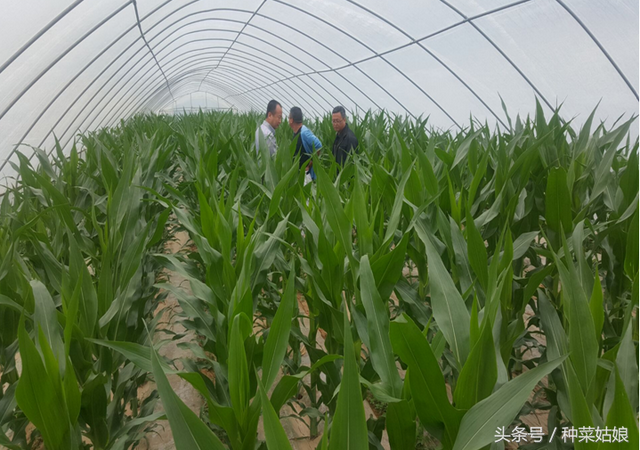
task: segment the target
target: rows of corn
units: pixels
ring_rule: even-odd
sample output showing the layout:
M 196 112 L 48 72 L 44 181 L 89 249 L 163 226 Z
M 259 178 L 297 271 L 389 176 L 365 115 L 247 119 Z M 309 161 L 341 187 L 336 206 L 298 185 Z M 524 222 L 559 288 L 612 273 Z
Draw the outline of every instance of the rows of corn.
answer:
M 588 119 L 579 131 L 556 114 L 546 120 L 539 107 L 535 119 L 512 121 L 508 132 L 472 122 L 461 132 L 431 130 L 426 120 L 411 121 L 381 113 L 353 119 L 351 125 L 360 140 L 361 151 L 339 172 L 328 150 L 313 158 L 318 182 L 307 184 L 294 159 L 290 132 L 284 123 L 277 131 L 279 149 L 274 159 L 251 148 L 258 116 L 216 112 L 181 116 L 139 116 L 112 128 L 83 136 L 67 157 L 58 146 L 49 155 L 36 148 L 32 160 L 20 155 L 18 183 L 2 195 L 0 210 L 0 445 L 10 449 L 133 449 L 147 433 L 168 420 L 177 449 L 284 450 L 292 446 L 282 424 L 285 406 L 307 424 L 310 437 L 321 436 L 318 449 L 379 449 L 384 431 L 392 450 L 423 448 L 465 449 L 504 448 L 495 438 L 497 428 L 529 427 L 522 418 L 532 412 L 545 415 L 545 435 L 565 427 L 626 427 L 629 440 L 620 447 L 638 449 L 638 141 L 628 141 L 633 120 L 607 128 Z M 177 297 L 180 321 L 198 340 L 186 343 L 194 358 L 172 361 L 160 356 L 157 349 L 182 335 L 158 330 L 167 293 Z M 189 410 L 172 389 L 166 376 L 178 373 L 203 396 L 206 406 L 199 415 Z M 329 150 L 334 135 L 329 116 L 309 125 Z M 188 252 L 169 254 L 164 248 L 179 230 L 188 233 L 191 245 Z M 165 274 L 174 271 L 189 281 L 190 290 L 172 285 Z M 562 448 L 562 439 L 529 442 L 528 448 Z M 365 417 L 365 397 L 385 412 L 378 417 Z M 599 443 L 575 440 L 575 448 L 598 448 Z M 257 439 L 260 423 L 266 442 Z M 141 389 L 152 380 L 156 389 Z

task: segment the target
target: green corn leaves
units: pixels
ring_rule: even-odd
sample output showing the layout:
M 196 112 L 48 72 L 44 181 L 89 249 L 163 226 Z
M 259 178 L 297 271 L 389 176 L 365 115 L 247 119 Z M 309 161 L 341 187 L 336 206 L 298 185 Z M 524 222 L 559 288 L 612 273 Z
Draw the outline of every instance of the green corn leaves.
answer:
M 563 357 L 540 365 L 532 370 L 528 371 L 508 382 L 490 396 L 472 407 L 462 420 L 458 437 L 455 442 L 454 450 L 477 450 L 495 441 L 495 430 L 506 423 L 510 423 L 516 416 L 529 396 L 531 392 L 540 379 L 548 374 L 562 363 L 565 358 Z
M 275 316 L 265 345 L 262 366 L 262 377 L 264 386 L 268 391 L 273 383 L 279 370 L 287 348 L 291 327 L 291 322 L 293 315 L 293 310 L 295 299 L 295 266 L 292 264 L 290 275 L 277 312 Z
M 236 418 L 240 423 L 244 420 L 250 397 L 249 374 L 243 336 L 241 335 L 240 325 L 241 319 L 247 320 L 245 316 L 241 313 L 235 317 L 233 322 L 229 347 L 229 358 L 228 362 L 229 368 L 229 387 L 232 406 L 236 414 Z
M 415 324 L 406 316 L 391 323 L 390 332 L 394 350 L 408 366 L 411 391 L 418 416 L 421 422 L 430 432 L 443 439 L 450 444 L 454 442 L 458 429 L 461 415 L 451 404 L 448 399 L 443 375 L 431 347 Z
M 469 313 L 463 300 L 452 280 L 431 240 L 427 238 L 424 242 L 426 247 L 429 269 L 429 275 L 431 287 L 431 299 L 434 316 L 459 364 L 464 365 L 470 351 L 469 336 Z
M 260 401 L 262 408 L 264 423 L 264 429 L 266 440 L 268 450 L 284 450 L 291 449 L 292 447 L 275 411 L 271 402 L 267 396 L 262 381 L 259 381 L 259 387 Z
M 42 329 L 38 327 L 38 341 L 44 356 L 44 361 L 25 329 L 24 321 L 21 321 L 19 332 L 19 345 L 23 364 L 22 375 L 16 389 L 16 399 L 18 405 L 33 424 L 40 430 L 47 448 L 56 449 L 68 449 L 77 444 L 72 435 L 78 415 L 80 406 L 80 394 L 72 366 L 68 364 L 63 378 L 59 372 L 59 365 Z
M 400 378 L 396 367 L 389 334 L 389 320 L 387 303 L 383 301 L 378 292 L 369 262 L 368 256 L 364 256 L 360 263 L 360 282 L 361 296 L 367 317 L 367 326 L 370 344 L 372 364 L 385 386 L 393 397 L 400 398 L 402 386 Z
M 223 450 L 226 449 L 219 439 L 199 418 L 194 412 L 189 409 L 173 390 L 165 374 L 160 362 L 160 358 L 155 350 L 151 349 L 150 357 L 154 374 L 165 412 L 170 424 L 175 444 L 178 450 Z
M 354 353 L 354 348 L 349 321 L 345 313 L 343 326 L 345 339 L 344 348 L 344 366 L 337 403 L 337 407 L 332 424 L 329 446 L 329 450 L 368 450 L 367 428 L 358 374 L 358 370 Z
M 460 373 L 454 394 L 454 400 L 457 408 L 464 409 L 469 409 L 477 403 L 490 395 L 497 380 L 497 375 L 496 354 L 494 350 L 494 343 L 492 333 L 493 328 L 491 322 L 487 320 L 483 325 L 478 340 L 471 350 L 470 355 Z
M 37 149 L 37 167 L 22 154 L 16 158 L 20 179 L 0 201 L 0 361 L 4 390 L 0 405 L 0 445 L 13 448 L 27 441 L 25 416 L 51 449 L 73 449 L 85 444 L 107 450 L 134 446 L 161 413 L 154 413 L 157 400 L 162 402 L 178 448 L 287 449 L 294 445 L 278 418 L 291 406 L 323 449 L 380 449 L 383 427 L 393 450 L 413 448 L 435 437 L 444 450 L 482 448 L 491 444 L 497 427 L 511 427 L 539 405 L 537 385 L 542 379 L 552 427 L 628 427 L 631 447 L 637 446 L 638 214 L 638 142 L 627 139 L 632 120 L 608 129 L 606 124 L 593 125 L 593 114 L 579 130 L 556 112 L 546 119 L 540 104 L 534 118 L 508 120 L 510 129 L 497 132 L 474 121 L 463 131 L 432 130 L 427 119 L 369 113 L 349 120 L 361 146 L 338 171 L 328 150 L 317 153 L 312 158 L 317 180 L 309 184 L 294 159 L 290 133 L 283 126 L 277 130 L 278 154 L 252 150 L 258 116 L 218 112 L 179 116 L 137 116 L 117 127 L 88 134 L 69 153 L 59 144 L 51 156 Z M 209 426 L 188 409 L 170 388 L 178 366 L 182 377 L 206 400 Z M 172 321 L 196 336 L 178 348 L 193 353 L 174 366 L 156 354 L 156 348 L 185 334 L 165 327 L 168 310 Z M 328 149 L 336 133 L 325 117 L 308 123 Z M 367 422 L 363 400 L 387 401 L 385 416 Z M 575 448 L 598 448 L 594 443 L 576 442 Z M 261 419 L 266 443 L 257 442 Z M 158 391 L 144 387 L 153 376 Z
M 545 199 L 546 203 L 545 216 L 548 226 L 558 234 L 563 230 L 568 233 L 572 229 L 571 196 L 567 186 L 567 176 L 566 171 L 562 168 L 552 168 L 549 173 L 547 180 L 547 186 L 545 192 Z

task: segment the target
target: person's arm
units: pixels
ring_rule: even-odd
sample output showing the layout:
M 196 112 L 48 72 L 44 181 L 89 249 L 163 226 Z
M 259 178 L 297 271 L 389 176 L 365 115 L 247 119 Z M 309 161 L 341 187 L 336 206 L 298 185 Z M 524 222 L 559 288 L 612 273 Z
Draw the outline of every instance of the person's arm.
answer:
M 322 149 L 322 144 L 320 140 L 314 135 L 312 133 L 313 139 L 313 144 L 317 152 L 319 153 L 320 149 Z
M 299 138 L 302 142 L 303 149 L 305 153 L 311 155 L 313 152 L 314 147 L 317 148 L 317 143 L 315 143 L 319 141 L 308 128 L 304 127 L 300 132 Z

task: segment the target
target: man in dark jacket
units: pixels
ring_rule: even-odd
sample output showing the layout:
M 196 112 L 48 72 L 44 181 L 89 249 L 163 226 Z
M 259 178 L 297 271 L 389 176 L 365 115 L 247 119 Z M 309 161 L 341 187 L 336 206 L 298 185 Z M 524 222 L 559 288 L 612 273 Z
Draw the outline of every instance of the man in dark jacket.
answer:
M 337 163 L 342 166 L 343 166 L 348 156 L 351 151 L 356 151 L 359 144 L 355 135 L 346 122 L 346 112 L 343 106 L 338 106 L 333 109 L 332 116 L 332 125 L 337 134 L 333 146 L 333 154 Z

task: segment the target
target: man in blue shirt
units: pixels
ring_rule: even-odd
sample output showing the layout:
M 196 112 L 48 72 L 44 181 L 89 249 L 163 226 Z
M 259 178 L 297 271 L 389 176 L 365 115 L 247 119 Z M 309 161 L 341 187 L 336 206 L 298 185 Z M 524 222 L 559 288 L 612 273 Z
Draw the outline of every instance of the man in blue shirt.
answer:
M 314 152 L 322 148 L 322 143 L 307 127 L 302 124 L 303 120 L 303 115 L 300 107 L 292 107 L 289 116 L 289 124 L 294 134 L 293 137 L 296 142 L 296 147 L 294 157 L 300 155 L 300 168 L 305 167 L 305 170 L 313 181 L 317 178 L 313 170 L 311 158 Z

